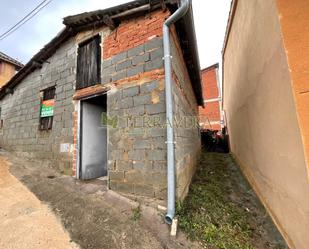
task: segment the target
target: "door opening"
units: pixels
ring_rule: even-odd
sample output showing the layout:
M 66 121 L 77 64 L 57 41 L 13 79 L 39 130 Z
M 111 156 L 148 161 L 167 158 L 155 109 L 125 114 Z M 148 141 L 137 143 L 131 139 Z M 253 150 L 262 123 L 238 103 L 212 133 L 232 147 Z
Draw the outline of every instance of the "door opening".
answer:
M 99 96 L 83 100 L 81 100 L 80 119 L 80 162 L 79 173 L 80 179 L 84 179 L 84 180 L 97 178 L 107 175 L 107 127 L 103 126 L 101 121 L 102 113 L 106 112 L 107 106 L 106 94 L 104 94 Z

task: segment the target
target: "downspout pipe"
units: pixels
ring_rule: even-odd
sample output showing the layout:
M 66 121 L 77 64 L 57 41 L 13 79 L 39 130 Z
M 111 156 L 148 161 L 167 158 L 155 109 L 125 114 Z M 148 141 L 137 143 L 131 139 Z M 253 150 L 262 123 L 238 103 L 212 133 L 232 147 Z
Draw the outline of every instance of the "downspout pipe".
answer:
M 175 214 L 175 170 L 174 155 L 173 116 L 173 107 L 172 84 L 172 61 L 170 39 L 170 29 L 171 25 L 177 21 L 186 14 L 189 8 L 190 4 L 190 0 L 181 0 L 180 7 L 164 22 L 163 29 L 163 38 L 164 58 L 165 80 L 166 109 L 167 129 L 167 188 L 167 212 L 165 216 L 165 222 L 171 225 Z

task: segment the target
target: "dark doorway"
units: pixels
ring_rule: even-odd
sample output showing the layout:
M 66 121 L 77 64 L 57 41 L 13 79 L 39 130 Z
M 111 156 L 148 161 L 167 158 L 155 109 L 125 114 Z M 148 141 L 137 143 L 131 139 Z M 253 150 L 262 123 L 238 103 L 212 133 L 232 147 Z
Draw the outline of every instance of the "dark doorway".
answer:
M 85 180 L 90 179 L 101 177 L 107 175 L 107 127 L 103 126 L 101 121 L 102 113 L 106 112 L 107 108 L 107 104 L 106 95 L 102 95 L 84 100 L 81 101 L 81 116 L 80 123 L 81 127 L 80 132 L 80 168 L 80 178 Z

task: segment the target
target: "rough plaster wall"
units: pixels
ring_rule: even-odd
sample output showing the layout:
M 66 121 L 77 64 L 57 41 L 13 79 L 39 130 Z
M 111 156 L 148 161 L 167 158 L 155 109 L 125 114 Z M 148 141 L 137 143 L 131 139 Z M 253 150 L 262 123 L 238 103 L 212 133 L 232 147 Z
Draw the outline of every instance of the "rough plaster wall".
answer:
M 287 59 L 283 45 L 275 2 L 266 0 L 261 1 L 255 0 L 250 1 L 239 0 L 224 58 L 224 108 L 227 114 L 227 123 L 230 136 L 230 143 L 232 152 L 240 163 L 243 170 L 268 209 L 291 247 L 302 249 L 308 248 L 309 240 L 307 235 L 309 224 L 309 185 L 300 132 L 297 120 Z
M 176 144 L 175 149 L 176 177 L 177 197 L 183 200 L 188 191 L 189 185 L 193 176 L 201 147 L 200 134 L 199 128 L 197 127 L 198 121 L 198 106 L 195 98 L 190 80 L 177 39 L 172 34 L 171 39 L 172 65 L 175 78 L 173 82 L 173 108 L 174 116 L 178 123 L 178 127 L 175 121 L 174 124 L 174 135 Z
M 51 160 L 58 168 L 66 173 L 70 173 L 71 165 L 71 155 L 68 153 L 60 153 L 60 143 L 73 143 L 73 130 L 72 115 L 74 108 L 72 101 L 72 96 L 74 92 L 75 82 L 76 48 L 73 38 L 64 44 L 44 64 L 42 68 L 36 70 L 25 78 L 14 90 L 14 94 L 8 94 L 2 99 L 0 103 L 2 110 L 2 118 L 4 122 L 4 126 L 1 130 L 0 141 L 1 147 L 14 151 L 19 152 L 26 156 L 35 157 L 33 158 Z M 52 130 L 48 131 L 38 131 L 40 108 L 40 91 L 51 86 L 56 86 L 54 117 Z

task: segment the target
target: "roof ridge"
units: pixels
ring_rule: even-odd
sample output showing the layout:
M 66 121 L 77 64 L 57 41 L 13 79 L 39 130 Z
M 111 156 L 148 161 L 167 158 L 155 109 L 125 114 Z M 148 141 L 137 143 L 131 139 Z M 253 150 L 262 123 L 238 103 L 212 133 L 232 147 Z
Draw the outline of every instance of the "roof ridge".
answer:
M 3 60 L 12 64 L 20 68 L 24 66 L 22 63 L 15 59 L 0 51 L 0 60 Z

